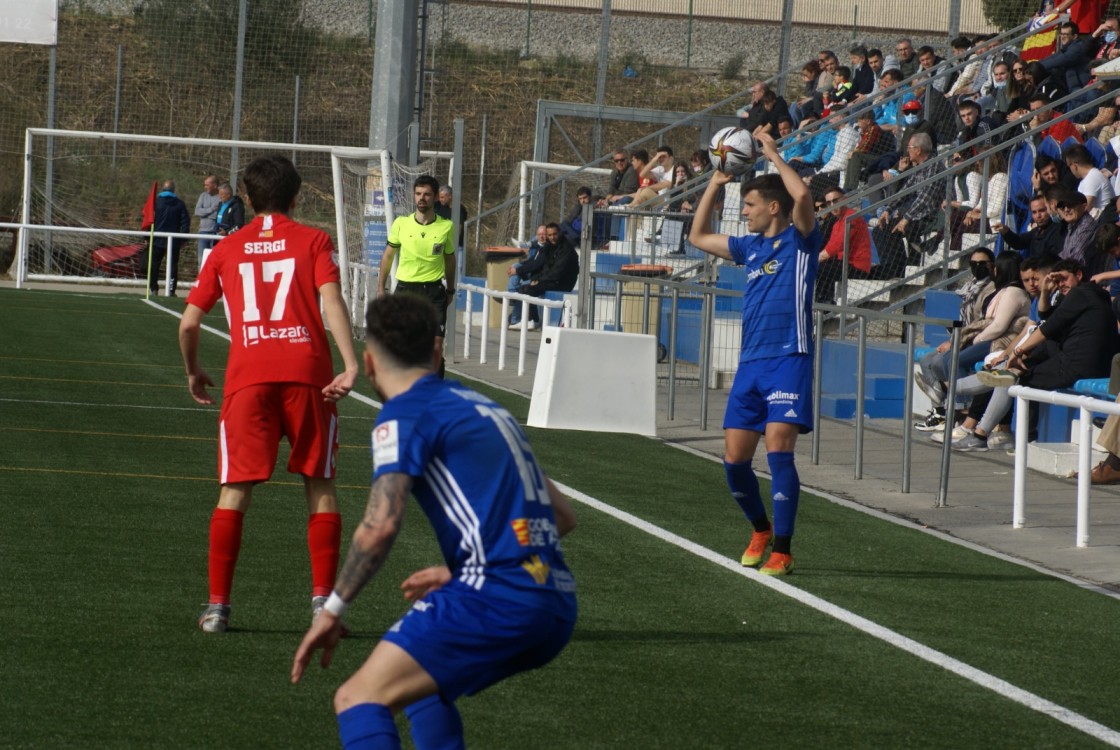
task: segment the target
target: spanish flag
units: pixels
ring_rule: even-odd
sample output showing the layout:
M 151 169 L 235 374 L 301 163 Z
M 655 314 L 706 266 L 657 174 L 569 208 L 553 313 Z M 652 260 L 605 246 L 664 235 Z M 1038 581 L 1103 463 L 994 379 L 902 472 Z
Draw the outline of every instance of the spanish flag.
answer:
M 1024 62 L 1040 61 L 1056 52 L 1058 27 L 1054 26 L 1043 31 L 1035 33 L 1025 39 L 1021 55 Z M 1059 14 L 1050 13 L 1033 18 L 1028 27 L 1028 31 L 1034 31 L 1059 18 Z
M 511 520 L 511 526 L 516 536 L 520 546 L 528 546 L 530 542 L 530 537 L 527 519 L 522 518 Z

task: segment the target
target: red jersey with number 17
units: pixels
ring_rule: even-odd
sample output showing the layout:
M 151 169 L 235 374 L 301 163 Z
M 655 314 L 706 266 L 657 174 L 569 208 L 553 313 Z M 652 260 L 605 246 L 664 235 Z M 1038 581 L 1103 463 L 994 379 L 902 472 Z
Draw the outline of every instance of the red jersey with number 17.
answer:
M 225 396 L 250 385 L 286 382 L 305 383 L 322 389 L 333 380 L 333 367 L 330 347 L 320 311 L 319 289 L 325 284 L 341 280 L 331 240 L 325 232 L 300 224 L 281 214 L 262 215 L 215 246 L 200 271 L 196 285 L 186 301 L 208 312 L 224 294 L 228 308 L 231 342 L 224 385 Z

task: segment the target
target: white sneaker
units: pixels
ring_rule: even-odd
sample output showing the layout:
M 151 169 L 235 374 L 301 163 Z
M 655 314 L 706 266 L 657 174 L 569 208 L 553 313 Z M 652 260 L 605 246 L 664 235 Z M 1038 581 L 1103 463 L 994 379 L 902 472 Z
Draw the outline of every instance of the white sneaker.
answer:
M 535 331 L 539 329 L 541 325 L 535 321 L 530 320 L 527 324 L 527 328 L 531 331 Z
M 199 618 L 198 623 L 200 629 L 207 633 L 218 634 L 227 632 L 230 612 L 230 605 L 210 603 Z
M 952 431 L 950 443 L 955 442 L 963 438 L 968 435 L 972 434 L 972 431 L 958 424 Z M 931 434 L 931 440 L 936 443 L 944 443 L 944 429 L 939 429 Z
M 1005 431 L 993 431 L 988 437 L 987 442 L 989 449 L 998 449 L 1014 446 L 1014 437 L 1012 433 Z

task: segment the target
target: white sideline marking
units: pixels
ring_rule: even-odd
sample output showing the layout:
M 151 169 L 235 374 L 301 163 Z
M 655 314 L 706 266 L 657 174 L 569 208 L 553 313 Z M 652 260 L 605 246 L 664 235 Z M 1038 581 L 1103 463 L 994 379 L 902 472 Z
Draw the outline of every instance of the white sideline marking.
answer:
M 737 562 L 660 527 L 553 480 L 565 495 L 644 532 L 783 595 L 928 662 L 949 671 L 1026 707 L 1046 715 L 1115 747 L 1120 747 L 1120 733 L 1108 727 L 938 651 L 776 578 L 763 575 L 752 568 L 744 568 Z
M 1106 726 L 974 667 L 776 578 L 763 575 L 753 568 L 744 568 L 739 563 L 698 544 L 554 480 L 558 488 L 569 497 L 629 525 L 725 569 L 740 575 L 910 654 L 944 669 L 1023 706 L 1043 714 L 1115 747 L 1120 748 L 1120 732 Z M 350 393 L 359 400 L 380 409 L 381 404 L 360 394 Z M 176 315 L 175 311 L 149 302 L 153 306 Z M 203 327 L 227 339 L 227 333 Z
M 381 409 L 383 404 L 362 394 L 353 391 L 348 395 L 354 398 L 360 402 L 377 409 Z M 179 319 L 182 319 L 182 314 L 177 311 L 156 303 L 146 298 L 143 302 L 157 309 L 168 313 Z M 228 341 L 232 341 L 229 334 L 218 329 L 205 325 L 201 325 L 201 329 L 218 336 Z

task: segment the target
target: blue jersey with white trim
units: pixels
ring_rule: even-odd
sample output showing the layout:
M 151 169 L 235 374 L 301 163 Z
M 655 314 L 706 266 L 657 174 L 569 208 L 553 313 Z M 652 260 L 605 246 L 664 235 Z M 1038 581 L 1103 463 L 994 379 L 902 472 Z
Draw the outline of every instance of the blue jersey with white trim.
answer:
M 728 245 L 733 261 L 748 268 L 747 281 L 743 299 L 740 364 L 757 359 L 795 354 L 812 354 L 811 311 L 819 253 L 823 245 L 821 233 L 816 225 L 808 236 L 803 236 L 792 224 L 775 236 L 751 235 L 728 238 Z
M 412 491 L 432 525 L 445 560 L 455 579 L 484 593 L 551 610 L 559 615 L 575 617 L 575 580 L 564 562 L 545 477 L 519 424 L 502 406 L 457 382 L 428 375 L 384 405 L 371 436 L 375 478 L 387 473 L 406 473 L 414 479 Z

